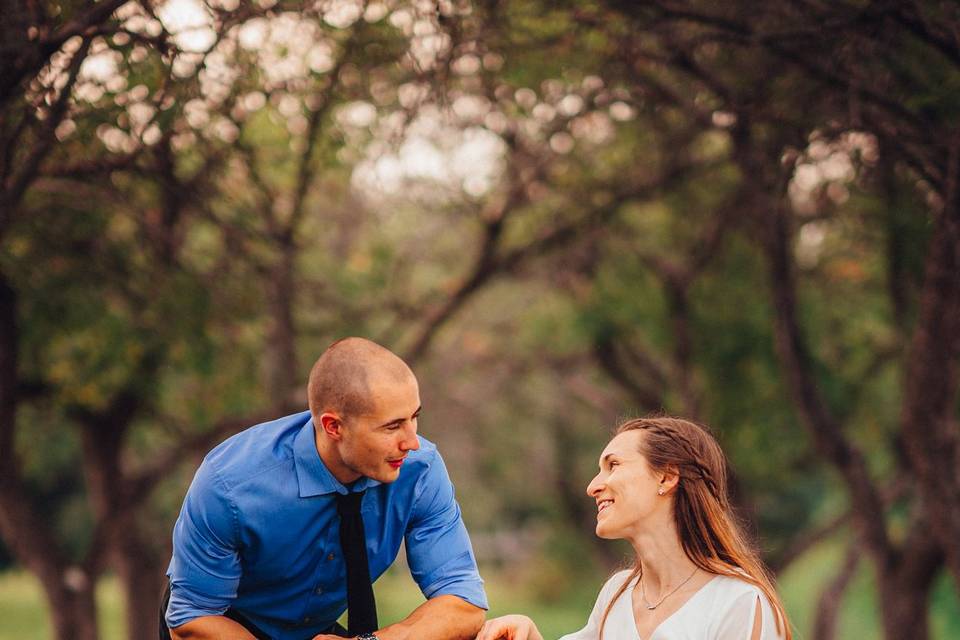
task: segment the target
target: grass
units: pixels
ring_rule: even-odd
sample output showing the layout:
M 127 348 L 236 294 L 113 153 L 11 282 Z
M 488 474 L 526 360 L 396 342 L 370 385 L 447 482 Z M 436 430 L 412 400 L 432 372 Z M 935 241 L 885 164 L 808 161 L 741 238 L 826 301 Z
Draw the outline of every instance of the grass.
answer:
M 548 640 L 579 629 L 585 622 L 604 577 L 600 575 L 590 584 L 550 572 L 546 570 L 527 577 L 488 570 L 483 572 L 491 608 L 490 615 L 525 613 L 534 619 Z M 38 583 L 31 575 L 21 571 L 0 572 L 0 640 L 51 640 L 52 634 L 45 601 Z M 832 576 L 833 568 L 838 566 L 842 547 L 824 544 L 801 558 L 781 579 L 780 588 L 798 640 L 813 640 L 810 631 L 817 598 L 822 584 Z M 844 597 L 838 637 L 862 640 L 881 640 L 881 630 L 878 618 L 878 605 L 871 568 L 864 561 Z M 424 600 L 421 594 L 404 570 L 398 567 L 384 575 L 375 585 L 381 624 L 398 621 Z M 943 574 L 932 593 L 931 620 L 932 637 L 936 640 L 953 638 L 960 627 L 960 604 L 951 579 Z M 99 621 L 102 640 L 123 640 L 122 603 L 116 580 L 108 577 L 98 586 Z M 551 593 L 550 585 L 558 587 Z
M 53 638 L 52 625 L 48 613 L 47 604 L 38 581 L 31 574 L 21 571 L 0 572 L 0 640 L 45 640 Z M 121 596 L 115 579 L 109 577 L 101 581 L 97 588 L 98 620 L 101 636 L 105 640 L 121 640 L 123 625 Z
M 794 564 L 781 578 L 779 587 L 798 640 L 813 640 L 811 632 L 816 605 L 822 586 L 830 579 L 841 562 L 844 546 L 832 542 L 818 546 Z M 879 640 L 883 637 L 879 615 L 879 603 L 875 587 L 875 576 L 868 560 L 864 557 L 851 584 L 844 594 L 837 636 L 841 638 L 856 638 L 860 640 Z M 951 578 L 944 571 L 937 581 L 931 594 L 930 623 L 931 637 L 935 640 L 945 640 L 956 638 L 960 623 L 960 603 Z
M 0 572 L 0 640 L 52 640 L 53 634 L 46 603 L 40 585 L 32 575 L 23 571 Z M 488 597 L 493 606 L 491 615 L 522 612 L 532 616 L 538 623 L 547 638 L 558 636 L 582 626 L 592 602 L 586 604 L 583 612 L 575 605 L 557 609 L 536 601 L 524 593 L 523 586 L 506 579 L 487 581 Z M 381 625 L 402 619 L 425 599 L 404 570 L 392 570 L 378 580 L 375 588 Z M 97 598 L 99 608 L 98 620 L 102 640 L 124 640 L 121 595 L 115 578 L 106 576 L 98 587 Z

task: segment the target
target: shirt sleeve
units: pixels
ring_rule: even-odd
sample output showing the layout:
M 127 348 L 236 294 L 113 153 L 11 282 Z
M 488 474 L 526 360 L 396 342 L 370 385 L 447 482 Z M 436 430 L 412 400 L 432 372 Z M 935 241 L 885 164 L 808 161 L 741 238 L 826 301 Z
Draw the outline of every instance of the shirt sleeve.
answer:
M 191 484 L 173 531 L 173 555 L 167 574 L 170 579 L 171 595 L 166 614 L 166 622 L 170 628 L 175 628 L 197 617 L 224 614 L 236 596 L 240 577 L 238 509 L 229 497 L 228 492 L 209 461 L 204 461 Z
M 716 640 L 751 640 L 756 619 L 756 607 L 760 607 L 761 640 L 778 640 L 782 637 L 777 631 L 772 609 L 766 598 L 759 589 L 751 588 L 746 592 L 736 597 L 719 622 Z
M 405 537 L 406 553 L 412 575 L 427 599 L 442 595 L 454 595 L 480 608 L 487 609 L 488 604 L 468 534 L 461 517 L 460 509 L 454 497 L 454 489 L 441 458 L 438 453 L 424 476 L 419 493 L 415 500 Z

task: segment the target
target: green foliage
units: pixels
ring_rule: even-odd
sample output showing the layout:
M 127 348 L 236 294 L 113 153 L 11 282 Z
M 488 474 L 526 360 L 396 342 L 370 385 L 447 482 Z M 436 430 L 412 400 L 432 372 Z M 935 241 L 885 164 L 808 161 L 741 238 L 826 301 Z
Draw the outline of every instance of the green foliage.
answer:
M 585 489 L 610 430 L 620 418 L 653 409 L 692 414 L 712 426 L 735 470 L 737 501 L 772 558 L 810 528 L 855 507 L 836 469 L 813 445 L 779 354 L 768 259 L 761 245 L 775 207 L 788 207 L 801 330 L 810 352 L 814 385 L 882 488 L 905 475 L 899 433 L 906 345 L 914 324 L 944 154 L 935 140 L 957 120 L 958 66 L 917 35 L 877 27 L 856 3 L 837 3 L 824 27 L 795 3 L 687 3 L 688 19 L 672 20 L 651 4 L 580 2 L 483 3 L 421 14 L 399 4 L 392 15 L 335 28 L 313 5 L 246 3 L 236 12 L 214 12 L 223 40 L 206 53 L 177 50 L 175 35 L 92 35 L 91 54 L 117 63 L 112 79 L 80 82 L 58 127 L 39 86 L 25 86 L 0 116 L 4 170 L 19 169 L 46 139 L 55 141 L 0 227 L 0 274 L 16 290 L 19 357 L 15 445 L 28 495 L 71 561 L 83 561 L 99 516 L 85 481 L 83 441 L 122 397 L 137 398 L 135 413 L 116 434 L 116 468 L 131 478 L 228 417 L 256 415 L 282 402 L 276 369 L 303 381 L 315 356 L 335 338 L 359 333 L 402 352 L 426 329 L 428 348 L 415 363 L 426 407 L 421 431 L 441 445 L 467 518 L 489 558 L 492 612 L 529 611 L 550 638 L 578 628 L 616 551 L 597 545 L 584 521 Z M 201 450 L 179 453 L 154 490 L 134 507 L 154 553 L 165 538 Z M 789 608 L 800 630 L 809 629 L 817 594 L 838 563 L 843 544 L 833 539 L 792 566 L 782 580 Z M 12 574 L 0 586 L 0 638 L 49 633 L 26 579 Z M 486 190 L 461 188 L 483 165 L 446 177 L 465 129 L 496 140 L 494 179 Z M 840 636 L 878 637 L 873 575 L 863 567 L 845 601 Z M 944 576 L 933 593 L 933 626 L 941 638 L 957 623 L 956 585 Z M 256 20 L 296 22 L 304 31 L 273 46 L 268 39 L 244 46 L 238 33 Z M 729 21 L 782 34 L 776 48 L 694 19 L 704 6 Z M 383 580 L 385 618 L 398 619 L 418 601 L 393 572 Z M 379 190 L 357 177 L 381 160 L 404 166 L 396 188 Z M 886 526 L 898 543 L 909 529 L 915 506 L 909 497 L 892 506 Z M 104 582 L 105 637 L 119 637 L 117 585 Z M 77 16 L 82 3 L 47 3 L 52 29 Z M 930 6 L 927 25 L 952 24 L 945 9 Z M 410 139 L 429 142 L 436 155 L 403 152 Z M 351 124 L 343 114 L 357 106 L 375 115 Z M 601 360 L 605 349 L 621 358 L 621 373 Z M 505 531 L 527 547 L 495 542 Z M 816 177 L 800 196 L 803 169 Z M 134 104 L 153 114 L 138 124 Z M 482 106 L 463 112 L 464 97 Z M 414 53 L 435 46 L 434 59 Z M 714 245 L 708 232 L 722 222 Z

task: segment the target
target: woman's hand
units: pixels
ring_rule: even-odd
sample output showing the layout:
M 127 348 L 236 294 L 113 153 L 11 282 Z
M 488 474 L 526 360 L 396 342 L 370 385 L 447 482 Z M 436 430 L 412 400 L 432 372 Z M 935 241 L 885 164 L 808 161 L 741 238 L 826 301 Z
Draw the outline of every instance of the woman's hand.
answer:
M 476 637 L 476 640 L 543 640 L 542 636 L 534 623 L 529 617 L 521 615 L 508 615 L 487 620 Z

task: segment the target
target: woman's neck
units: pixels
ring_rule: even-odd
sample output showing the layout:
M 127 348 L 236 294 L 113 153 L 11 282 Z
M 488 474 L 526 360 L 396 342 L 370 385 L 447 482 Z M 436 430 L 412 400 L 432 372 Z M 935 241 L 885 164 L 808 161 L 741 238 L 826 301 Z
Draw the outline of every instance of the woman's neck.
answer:
M 644 585 L 648 593 L 656 594 L 663 590 L 674 587 L 689 577 L 697 566 L 687 557 L 671 520 L 666 526 L 657 526 L 637 532 L 630 540 L 642 570 Z

